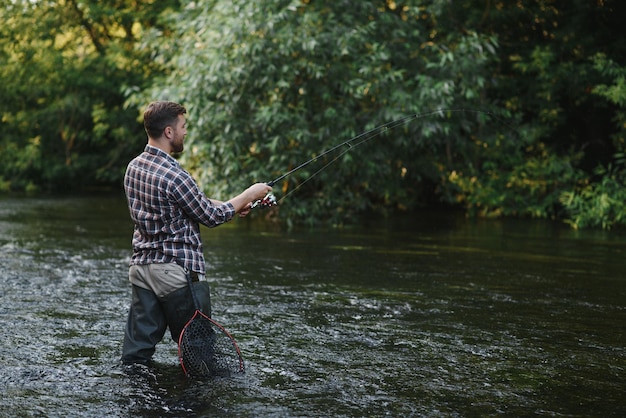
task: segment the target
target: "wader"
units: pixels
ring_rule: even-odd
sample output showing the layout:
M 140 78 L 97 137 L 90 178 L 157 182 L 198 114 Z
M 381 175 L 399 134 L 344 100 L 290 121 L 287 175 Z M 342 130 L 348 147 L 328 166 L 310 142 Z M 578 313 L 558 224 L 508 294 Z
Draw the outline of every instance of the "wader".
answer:
M 159 298 L 153 291 L 132 284 L 132 298 L 125 333 L 121 359 L 124 364 L 149 364 L 154 353 L 156 344 L 162 340 L 168 327 L 173 340 L 178 344 L 180 333 L 195 311 L 193 300 L 188 285 Z M 210 289 L 208 282 L 204 281 L 193 282 L 194 290 L 203 313 L 211 316 Z

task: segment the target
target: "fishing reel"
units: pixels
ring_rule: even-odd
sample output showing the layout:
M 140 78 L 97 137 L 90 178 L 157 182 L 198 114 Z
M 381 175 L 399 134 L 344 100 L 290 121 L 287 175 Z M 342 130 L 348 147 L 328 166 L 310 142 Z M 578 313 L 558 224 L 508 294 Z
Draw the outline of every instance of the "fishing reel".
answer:
M 266 196 L 262 199 L 256 201 L 252 203 L 251 208 L 254 208 L 258 206 L 265 207 L 269 207 L 277 205 L 277 200 L 275 196 L 272 192 L 268 192 Z

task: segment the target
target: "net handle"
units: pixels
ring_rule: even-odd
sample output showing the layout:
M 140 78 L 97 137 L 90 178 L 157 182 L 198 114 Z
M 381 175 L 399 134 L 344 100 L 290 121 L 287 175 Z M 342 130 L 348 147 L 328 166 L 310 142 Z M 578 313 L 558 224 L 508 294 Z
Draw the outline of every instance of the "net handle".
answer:
M 190 272 L 186 270 L 185 274 L 188 284 L 189 289 L 191 294 L 193 303 L 196 310 L 197 311 L 202 312 L 200 305 L 197 298 L 193 287 L 193 283 Z

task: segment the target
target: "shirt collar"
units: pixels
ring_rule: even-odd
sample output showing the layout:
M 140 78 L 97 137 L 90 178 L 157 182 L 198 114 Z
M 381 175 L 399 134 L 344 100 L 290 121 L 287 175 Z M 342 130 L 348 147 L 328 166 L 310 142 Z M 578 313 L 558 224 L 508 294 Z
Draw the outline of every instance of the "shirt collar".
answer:
M 177 163 L 177 160 L 173 157 L 161 149 L 157 147 L 147 144 L 144 150 L 144 151 L 154 155 L 166 158 L 172 161 Z

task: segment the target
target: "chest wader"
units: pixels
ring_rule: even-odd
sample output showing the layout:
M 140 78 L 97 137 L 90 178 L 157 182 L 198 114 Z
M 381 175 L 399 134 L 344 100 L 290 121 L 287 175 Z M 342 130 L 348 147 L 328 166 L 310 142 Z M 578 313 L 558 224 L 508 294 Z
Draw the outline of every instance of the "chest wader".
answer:
M 168 327 L 172 338 L 177 344 L 183 328 L 193 315 L 195 311 L 194 301 L 187 285 L 162 297 L 158 297 L 151 291 L 138 286 L 132 285 L 132 300 L 125 333 L 121 361 L 126 364 L 149 364 L 155 351 L 156 344 L 161 341 Z M 194 289 L 200 308 L 207 316 L 211 316 L 210 285 L 205 281 L 193 282 Z
M 190 289 L 187 286 L 170 293 L 160 299 L 161 303 L 172 338 L 178 344 L 180 334 L 185 325 L 191 318 L 196 310 Z M 199 305 L 199 309 L 206 315 L 211 317 L 210 288 L 208 282 L 204 281 L 192 282 Z

